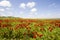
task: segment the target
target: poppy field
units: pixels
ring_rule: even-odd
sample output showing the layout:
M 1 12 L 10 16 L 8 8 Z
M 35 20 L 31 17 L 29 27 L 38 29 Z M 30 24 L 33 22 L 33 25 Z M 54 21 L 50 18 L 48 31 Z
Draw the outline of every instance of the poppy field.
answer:
M 7 17 L 0 17 L 0 40 L 60 40 L 60 19 L 25 19 L 21 18 Z

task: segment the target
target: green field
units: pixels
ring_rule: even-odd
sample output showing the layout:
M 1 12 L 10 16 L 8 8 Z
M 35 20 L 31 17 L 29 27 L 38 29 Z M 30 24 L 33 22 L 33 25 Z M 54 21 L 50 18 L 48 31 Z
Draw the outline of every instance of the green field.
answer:
M 0 40 L 60 40 L 60 19 L 29 19 L 19 18 L 15 17 L 17 18 L 13 17 L 0 17 Z

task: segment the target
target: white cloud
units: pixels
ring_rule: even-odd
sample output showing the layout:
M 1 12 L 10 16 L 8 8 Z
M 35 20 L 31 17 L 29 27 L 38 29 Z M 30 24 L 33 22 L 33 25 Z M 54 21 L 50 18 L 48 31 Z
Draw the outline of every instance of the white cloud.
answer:
M 5 9 L 0 9 L 0 13 L 1 12 L 5 11 Z
M 26 4 L 25 3 L 21 3 L 19 7 L 24 8 L 26 7 Z
M 0 6 L 7 7 L 11 7 L 11 3 L 9 1 L 5 0 L 4 0 L 0 2 Z
M 36 8 L 32 8 L 30 11 L 29 16 L 35 16 L 39 13 L 37 13 L 37 9 Z
M 35 6 L 35 2 L 28 2 L 26 6 L 30 8 L 31 8 Z
M 32 8 L 30 11 L 34 13 L 38 10 L 36 8 Z
M 21 8 L 28 8 L 26 7 L 30 8 L 33 8 L 34 7 L 36 3 L 34 2 L 28 2 L 27 4 L 23 3 L 22 3 L 18 6 Z
M 25 18 L 30 18 L 35 17 L 38 13 L 37 12 L 37 8 L 35 8 L 36 3 L 34 2 L 27 2 L 29 3 L 24 4 L 26 3 L 21 3 L 19 7 L 22 8 L 27 8 L 25 9 L 31 12 L 27 12 L 29 13 L 25 15 L 24 11 L 21 11 L 18 16 L 22 17 Z M 30 9 L 27 9 L 28 8 Z M 20 15 L 21 15 L 22 16 L 20 16 Z M 26 17 L 26 15 L 27 15 L 27 16 Z

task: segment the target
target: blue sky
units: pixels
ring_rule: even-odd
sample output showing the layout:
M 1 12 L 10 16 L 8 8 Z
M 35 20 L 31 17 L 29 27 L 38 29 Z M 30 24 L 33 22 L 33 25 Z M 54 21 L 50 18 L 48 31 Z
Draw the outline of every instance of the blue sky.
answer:
M 60 0 L 0 0 L 0 16 L 11 16 L 25 18 L 60 18 Z

